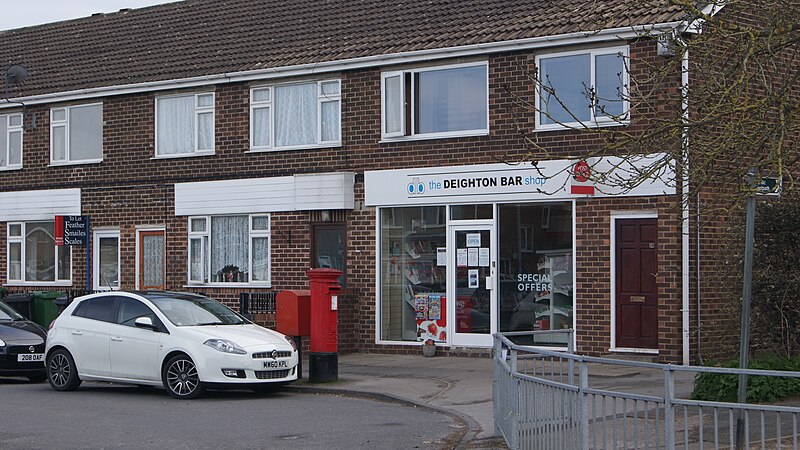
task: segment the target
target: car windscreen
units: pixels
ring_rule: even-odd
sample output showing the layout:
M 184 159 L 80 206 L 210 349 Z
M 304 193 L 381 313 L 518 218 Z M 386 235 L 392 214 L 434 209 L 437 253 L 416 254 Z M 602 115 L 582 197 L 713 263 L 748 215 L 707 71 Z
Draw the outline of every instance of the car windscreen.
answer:
M 24 317 L 17 312 L 12 308 L 4 303 L 0 302 L 0 320 L 24 320 Z
M 237 325 L 249 323 L 246 319 L 222 304 L 214 300 L 206 298 L 199 298 L 151 296 L 147 298 L 176 326 L 228 325 Z

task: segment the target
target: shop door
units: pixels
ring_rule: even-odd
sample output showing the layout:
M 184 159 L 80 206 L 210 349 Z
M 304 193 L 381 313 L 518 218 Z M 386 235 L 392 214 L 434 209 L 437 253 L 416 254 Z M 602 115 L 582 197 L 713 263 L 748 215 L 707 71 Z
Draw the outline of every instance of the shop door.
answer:
M 145 290 L 165 290 L 165 238 L 163 229 L 157 231 L 140 231 L 138 243 L 139 247 L 138 252 L 138 289 Z
M 616 221 L 616 261 L 615 266 L 616 294 L 616 347 L 625 348 L 658 349 L 658 298 L 656 277 L 657 273 L 657 234 L 658 228 L 656 219 L 621 219 Z
M 451 281 L 448 285 L 448 297 L 452 299 L 448 309 L 452 314 L 450 323 L 454 323 L 452 345 L 457 346 L 492 346 L 492 334 L 496 328 L 496 288 L 494 275 L 496 271 L 494 226 L 488 225 L 457 225 L 450 227 L 450 235 L 449 270 Z

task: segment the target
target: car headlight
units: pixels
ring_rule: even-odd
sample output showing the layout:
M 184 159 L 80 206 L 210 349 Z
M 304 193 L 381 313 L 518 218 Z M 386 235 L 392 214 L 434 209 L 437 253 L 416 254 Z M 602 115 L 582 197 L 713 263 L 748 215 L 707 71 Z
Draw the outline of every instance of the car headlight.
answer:
M 291 345 L 294 350 L 294 351 L 298 351 L 297 345 L 296 344 L 293 338 L 288 336 L 284 336 Z
M 240 354 L 244 354 L 248 353 L 244 349 L 233 342 L 227 340 L 221 339 L 210 339 L 206 341 L 205 340 L 204 344 L 219 351 L 225 353 Z
M 0 340 L 0 347 L 5 347 L 6 345 L 6 344 L 1 338 Z

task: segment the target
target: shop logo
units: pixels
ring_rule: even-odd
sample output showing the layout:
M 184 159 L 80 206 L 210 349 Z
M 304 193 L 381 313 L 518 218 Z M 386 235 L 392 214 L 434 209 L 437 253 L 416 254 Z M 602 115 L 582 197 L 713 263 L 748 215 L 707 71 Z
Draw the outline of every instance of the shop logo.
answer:
M 420 195 L 424 193 L 425 189 L 424 183 L 420 182 L 419 177 L 414 177 L 407 187 L 407 193 L 410 195 Z
M 580 161 L 574 165 L 573 170 L 573 178 L 577 181 L 582 183 L 586 182 L 590 179 L 591 175 L 591 171 L 590 167 L 586 161 Z

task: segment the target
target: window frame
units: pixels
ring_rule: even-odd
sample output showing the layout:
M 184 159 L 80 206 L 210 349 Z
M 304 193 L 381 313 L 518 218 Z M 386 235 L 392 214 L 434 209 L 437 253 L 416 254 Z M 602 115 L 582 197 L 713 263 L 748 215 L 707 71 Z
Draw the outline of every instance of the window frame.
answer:
M 381 141 L 414 140 L 447 138 L 489 135 L 490 130 L 489 77 L 489 65 L 488 61 L 471 62 L 424 67 L 381 72 Z M 482 129 L 461 130 L 455 131 L 427 133 L 418 133 L 414 128 L 416 121 L 414 98 L 416 93 L 416 86 L 414 80 L 414 75 L 419 73 L 472 67 L 484 67 L 486 76 L 485 80 L 486 92 L 485 102 L 486 106 L 486 127 Z M 400 76 L 401 89 L 400 106 L 400 132 L 387 132 L 386 118 L 387 114 L 386 106 L 386 79 Z M 406 78 L 410 74 L 410 86 L 406 86 Z M 407 92 L 412 100 L 406 98 Z
M 302 81 L 265 85 L 251 86 L 249 97 L 249 152 L 264 152 L 305 149 L 340 147 L 342 143 L 341 91 L 342 87 L 341 79 L 321 79 L 323 80 Z M 314 143 L 285 146 L 275 146 L 275 132 L 276 112 L 274 103 L 275 95 L 275 87 L 282 87 L 296 85 L 312 84 L 316 84 L 317 94 L 316 102 L 317 108 L 316 139 Z M 337 110 L 339 121 L 338 139 L 325 141 L 322 138 L 322 104 L 334 102 L 338 104 Z M 254 145 L 254 109 L 269 108 L 269 126 L 268 145 Z M 338 87 L 338 94 L 324 94 L 323 85 L 328 83 L 336 83 Z M 269 91 L 269 100 L 255 100 L 255 91 Z
M 188 216 L 187 239 L 187 281 L 189 286 L 233 287 L 238 286 L 248 286 L 271 287 L 272 256 L 271 213 L 255 213 L 253 214 L 228 214 L 197 216 Z M 244 282 L 219 282 L 211 281 L 211 269 L 212 259 L 210 254 L 213 244 L 211 238 L 213 217 L 248 217 L 248 262 L 249 266 L 248 279 Z M 254 238 L 268 238 L 267 280 L 253 281 L 253 242 Z M 200 258 L 202 270 L 201 279 L 192 279 L 191 266 L 193 253 L 191 247 L 193 240 L 201 240 Z M 253 226 L 254 218 L 266 217 L 267 221 L 267 230 L 255 230 Z M 205 227 L 204 231 L 192 231 L 192 220 L 205 220 Z
M 215 90 L 208 91 L 187 93 L 158 96 L 154 97 L 154 157 L 151 159 L 168 159 L 214 155 L 216 152 L 216 100 Z M 194 97 L 194 105 L 193 120 L 194 124 L 193 143 L 193 151 L 188 153 L 166 154 L 159 154 L 158 142 L 159 102 L 162 100 L 180 98 L 185 98 L 188 97 Z M 199 118 L 201 114 L 206 114 L 211 112 L 211 120 L 212 126 L 211 135 L 212 149 L 207 149 L 199 150 Z M 211 94 L 212 102 L 212 106 L 199 106 L 199 98 Z
M 120 229 L 97 230 L 93 232 L 93 237 L 92 261 L 93 267 L 93 283 L 95 291 L 116 291 L 121 289 L 121 251 L 121 242 Z M 100 274 L 100 240 L 104 238 L 117 238 L 117 276 L 118 274 L 117 286 L 111 286 L 101 279 Z
M 76 165 L 85 164 L 95 164 L 103 162 L 104 146 L 104 111 L 102 102 L 52 107 L 51 106 L 49 115 L 50 121 L 50 166 Z M 71 160 L 70 143 L 71 126 L 70 115 L 70 111 L 73 109 L 92 107 L 100 106 L 101 120 L 101 139 L 100 158 L 96 158 L 79 160 Z M 64 127 L 64 160 L 54 160 L 54 128 Z M 58 110 L 64 110 L 64 120 L 54 120 L 54 112 Z
M 561 130 L 588 127 L 626 126 L 630 124 L 630 107 L 629 103 L 630 87 L 630 70 L 628 61 L 630 61 L 630 52 L 628 44 L 623 46 L 607 47 L 579 50 L 538 54 L 535 59 L 536 75 L 539 82 L 534 86 L 535 96 L 535 131 Z M 584 122 L 571 122 L 547 124 L 543 123 L 543 114 L 540 109 L 542 96 L 541 80 L 543 79 L 540 61 L 544 59 L 583 55 L 588 55 L 590 60 L 590 81 L 592 90 L 597 85 L 596 72 L 596 56 L 621 54 L 623 58 L 622 89 L 623 91 L 622 108 L 624 120 L 617 120 L 607 116 L 597 116 L 595 99 L 590 99 L 590 119 Z
M 5 152 L 7 164 L 0 166 L 0 171 L 9 170 L 17 170 L 23 168 L 24 144 L 24 115 L 21 113 L 10 113 L 6 114 L 0 114 L 0 120 L 6 120 L 6 149 L 0 149 L 0 152 Z M 11 134 L 15 132 L 20 132 L 20 160 L 19 164 L 10 164 L 11 138 Z M 14 115 L 19 117 L 19 125 L 11 126 L 11 119 Z
M 40 221 L 18 222 L 8 222 L 6 225 L 6 285 L 31 285 L 54 286 L 72 286 L 73 254 L 70 247 L 67 247 L 69 261 L 70 273 L 66 275 L 59 273 L 58 256 L 59 246 L 54 245 L 54 281 L 35 281 L 27 280 L 26 271 L 26 246 L 25 242 L 27 233 L 27 224 L 34 223 L 51 222 L 47 220 Z M 12 279 L 11 272 L 10 251 L 11 245 L 16 243 L 20 244 L 20 278 Z M 11 236 L 11 228 L 16 225 L 20 226 L 21 235 L 17 236 Z M 65 276 L 69 276 L 69 278 L 62 278 Z

